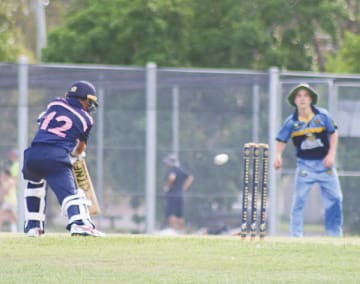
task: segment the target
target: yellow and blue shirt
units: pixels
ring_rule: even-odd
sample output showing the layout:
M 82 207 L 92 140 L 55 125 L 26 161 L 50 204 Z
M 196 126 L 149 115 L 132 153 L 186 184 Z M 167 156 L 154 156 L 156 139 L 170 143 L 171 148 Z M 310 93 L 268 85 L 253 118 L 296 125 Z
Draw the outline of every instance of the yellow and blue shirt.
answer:
M 277 141 L 287 143 L 291 138 L 296 149 L 296 157 L 307 160 L 321 160 L 327 155 L 329 148 L 329 136 L 336 131 L 337 127 L 327 110 L 318 107 L 312 106 L 312 108 L 314 115 L 309 121 L 300 121 L 297 109 L 293 114 L 286 118 L 276 138 Z

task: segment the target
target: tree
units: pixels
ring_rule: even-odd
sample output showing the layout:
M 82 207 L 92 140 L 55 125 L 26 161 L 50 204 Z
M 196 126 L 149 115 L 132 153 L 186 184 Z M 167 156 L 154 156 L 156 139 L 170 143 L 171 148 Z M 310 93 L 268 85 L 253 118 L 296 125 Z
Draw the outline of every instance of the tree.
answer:
M 104 3 L 102 0 L 82 0 L 73 2 L 64 24 L 49 34 L 48 47 L 44 51 L 44 61 L 114 64 L 129 65 L 144 65 L 151 60 L 162 66 L 183 66 L 260 69 L 265 69 L 273 66 L 293 70 L 317 70 L 324 71 L 325 65 L 324 45 L 337 42 L 340 27 L 336 24 L 340 18 L 343 22 L 347 19 L 343 0 L 334 1 L 326 0 L 313 1 L 281 0 L 268 1 L 226 0 L 222 1 L 210 0 L 195 1 L 185 0 L 154 0 L 150 1 L 140 0 L 133 1 L 119 0 Z M 320 41 L 322 35 L 326 36 L 327 42 Z
M 0 61 L 11 62 L 15 62 L 20 52 L 20 48 L 17 45 L 17 40 L 19 36 L 19 32 L 15 24 L 13 16 L 17 13 L 18 5 L 14 4 L 15 3 L 8 1 L 0 2 L 0 31 L 1 29 L 0 38 Z
M 357 63 L 360 58 L 360 52 L 358 51 L 360 48 L 360 3 L 356 0 L 346 0 L 344 1 L 340 1 L 343 7 L 343 13 L 340 18 L 338 35 L 339 39 L 333 49 L 326 54 L 326 59 L 325 70 L 329 72 L 344 73 L 359 73 L 360 68 L 358 68 Z
M 258 8 L 255 1 L 246 1 L 228 0 L 224 1 L 208 0 L 202 1 L 193 1 L 192 6 L 194 13 L 193 21 L 191 25 L 191 40 L 190 44 L 191 48 L 189 55 L 190 60 L 193 66 L 203 67 L 248 68 L 252 68 L 255 60 L 263 51 L 266 41 L 266 35 L 261 22 L 257 16 Z
M 338 0 L 338 4 L 342 7 L 337 14 L 338 18 L 336 20 L 332 17 L 333 23 L 338 23 L 338 27 L 336 35 L 338 40 L 332 41 L 333 47 L 324 54 L 325 58 L 325 70 L 329 72 L 344 73 L 359 73 L 360 69 L 357 65 L 357 63 L 360 59 L 360 13 L 359 15 L 360 7 L 360 2 L 356 0 L 346 0 L 342 1 Z M 329 45 L 329 42 L 325 44 Z
M 277 0 L 275 1 L 264 1 L 261 11 L 261 16 L 271 38 L 266 54 L 263 59 L 266 66 L 279 66 L 291 70 L 315 70 L 324 71 L 324 51 L 319 41 L 319 37 L 326 35 L 329 40 L 325 44 L 336 42 L 338 30 L 337 20 L 343 15 L 343 9 L 340 1 L 328 1 L 328 0 L 314 1 L 309 0 L 299 1 L 295 0 L 291 1 Z
M 49 46 L 44 51 L 44 61 L 112 64 L 133 65 L 143 65 L 147 62 L 154 61 L 159 65 L 188 65 L 186 56 L 188 47 L 186 43 L 188 18 L 191 14 L 188 8 L 188 0 L 162 0 L 152 1 L 138 0 L 134 1 L 118 0 L 105 3 L 101 0 L 91 1 L 84 0 L 75 3 L 75 7 L 83 6 L 82 10 L 76 10 L 70 14 L 62 26 L 50 33 L 48 42 Z
M 326 70 L 330 72 L 343 73 L 360 73 L 360 67 L 358 63 L 360 59 L 360 34 L 355 34 L 350 32 L 346 32 L 344 38 L 343 44 L 339 50 L 335 55 L 329 55 L 328 62 L 326 66 Z

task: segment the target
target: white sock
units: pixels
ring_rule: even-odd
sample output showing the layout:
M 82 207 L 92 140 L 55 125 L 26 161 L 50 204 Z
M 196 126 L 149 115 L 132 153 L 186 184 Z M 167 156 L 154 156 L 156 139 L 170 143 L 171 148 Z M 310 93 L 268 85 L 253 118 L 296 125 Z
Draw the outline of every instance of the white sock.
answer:
M 15 233 L 16 231 L 17 233 L 17 224 L 11 224 L 10 227 L 11 232 Z

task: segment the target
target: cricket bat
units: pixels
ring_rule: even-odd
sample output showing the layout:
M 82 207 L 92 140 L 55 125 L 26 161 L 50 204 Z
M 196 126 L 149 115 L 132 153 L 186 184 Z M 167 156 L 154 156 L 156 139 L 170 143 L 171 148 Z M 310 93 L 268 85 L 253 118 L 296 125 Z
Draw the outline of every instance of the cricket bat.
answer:
M 86 163 L 84 159 L 79 159 L 73 163 L 73 172 L 77 188 L 79 188 L 83 190 L 87 199 L 90 201 L 89 211 L 90 215 L 94 216 L 100 214 L 101 211 L 98 202 L 94 188 Z

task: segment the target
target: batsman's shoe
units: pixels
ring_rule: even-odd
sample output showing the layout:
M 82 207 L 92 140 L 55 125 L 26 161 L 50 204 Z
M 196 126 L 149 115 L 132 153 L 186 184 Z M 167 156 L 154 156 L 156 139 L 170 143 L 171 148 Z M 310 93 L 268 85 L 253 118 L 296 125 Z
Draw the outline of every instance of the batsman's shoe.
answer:
M 42 237 L 40 236 L 44 235 L 44 231 L 39 228 L 32 228 L 27 232 L 27 236 L 30 237 Z
M 89 225 L 84 225 L 72 224 L 70 232 L 72 236 L 87 236 L 100 237 L 104 237 L 105 235 L 104 233 L 97 230 L 91 226 Z

